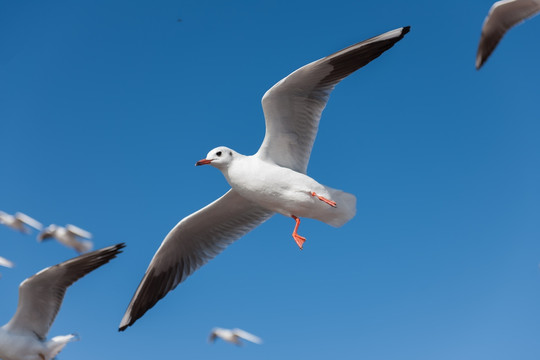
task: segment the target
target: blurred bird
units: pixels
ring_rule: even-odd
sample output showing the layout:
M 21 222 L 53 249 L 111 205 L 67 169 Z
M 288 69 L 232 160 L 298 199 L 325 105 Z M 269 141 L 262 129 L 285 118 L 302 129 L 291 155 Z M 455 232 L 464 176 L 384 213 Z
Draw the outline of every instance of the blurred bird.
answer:
M 239 346 L 243 345 L 243 342 L 239 339 L 243 339 L 257 344 L 262 344 L 262 340 L 258 337 L 243 330 L 237 328 L 233 329 L 225 329 L 217 327 L 212 330 L 209 338 L 209 342 L 215 342 L 216 338 L 220 338 L 225 341 L 235 344 Z
M 54 358 L 69 342 L 78 340 L 78 336 L 74 334 L 57 336 L 47 342 L 46 337 L 55 318 L 61 306 L 67 288 L 76 281 L 92 271 L 105 264 L 117 256 L 125 245 L 122 243 L 86 254 L 45 269 L 22 282 L 19 287 L 19 299 L 16 313 L 8 323 L 0 328 L 0 358 L 4 360 L 49 360 Z
M 5 258 L 0 256 L 0 266 L 11 268 L 13 268 L 14 267 L 14 263 L 9 260 Z
M 79 238 L 84 238 L 88 239 L 92 238 L 92 234 L 82 229 L 70 224 L 65 227 L 58 226 L 54 224 L 51 224 L 38 235 L 38 241 L 54 238 L 55 239 L 66 246 L 75 249 L 79 253 L 83 253 L 91 250 L 93 247 L 92 241 L 86 240 L 79 240 Z
M 0 256 L 0 266 L 6 267 L 8 268 L 12 268 L 14 267 L 14 263 L 5 258 Z M 1 278 L 1 273 L 0 276 Z
M 489 57 L 505 34 L 510 28 L 539 13 L 540 11 L 540 0 L 503 0 L 493 4 L 483 24 L 481 36 L 477 52 L 475 68 L 479 70 Z
M 11 215 L 4 212 L 0 210 L 0 223 L 25 234 L 30 234 L 31 230 L 27 226 L 33 227 L 39 231 L 43 230 L 42 229 L 42 224 L 34 219 L 20 212 L 15 213 L 15 215 Z
M 402 27 L 361 42 L 298 69 L 272 87 L 263 97 L 262 102 L 266 123 L 266 135 L 257 153 L 252 156 L 245 156 L 225 147 L 216 148 L 195 165 L 211 164 L 221 170 L 232 189 L 213 203 L 181 220 L 169 233 L 154 256 L 121 321 L 119 331 L 125 330 L 169 292 L 196 270 L 222 251 L 229 245 L 268 219 L 276 212 L 294 218 L 295 224 L 292 236 L 301 249 L 305 238 L 296 233 L 302 217 L 314 218 L 334 226 L 342 226 L 356 214 L 356 196 L 320 184 L 305 174 L 322 112 L 333 89 L 341 80 L 378 57 L 409 33 L 409 27 Z

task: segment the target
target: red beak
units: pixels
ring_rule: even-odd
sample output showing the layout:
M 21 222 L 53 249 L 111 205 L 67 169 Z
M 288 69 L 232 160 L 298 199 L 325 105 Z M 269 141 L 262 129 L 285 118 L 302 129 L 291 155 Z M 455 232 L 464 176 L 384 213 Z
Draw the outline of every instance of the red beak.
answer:
M 211 160 L 203 159 L 199 161 L 197 161 L 195 165 L 198 166 L 209 164 L 213 161 Z

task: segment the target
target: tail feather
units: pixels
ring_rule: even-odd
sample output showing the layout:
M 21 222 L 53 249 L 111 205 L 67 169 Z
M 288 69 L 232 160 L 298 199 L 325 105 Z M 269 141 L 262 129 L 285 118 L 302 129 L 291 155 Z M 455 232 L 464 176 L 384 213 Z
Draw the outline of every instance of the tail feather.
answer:
M 80 340 L 78 334 L 71 334 L 69 335 L 63 335 L 54 337 L 47 342 L 47 348 L 49 352 L 47 359 L 55 358 L 67 344 L 67 343 Z
M 352 194 L 348 193 L 325 186 L 326 189 L 330 195 L 330 199 L 336 202 L 337 206 L 336 208 L 330 208 L 323 214 L 321 214 L 321 217 L 317 219 L 335 227 L 341 227 L 355 216 L 356 212 L 356 197 Z

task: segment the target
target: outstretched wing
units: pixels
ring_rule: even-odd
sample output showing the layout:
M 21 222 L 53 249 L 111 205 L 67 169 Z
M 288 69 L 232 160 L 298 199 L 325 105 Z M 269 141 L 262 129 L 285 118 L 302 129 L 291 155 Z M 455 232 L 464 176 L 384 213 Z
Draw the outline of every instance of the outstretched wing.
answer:
M 483 24 L 481 36 L 477 52 L 476 63 L 476 69 L 479 69 L 489 57 L 507 31 L 512 27 L 532 16 L 540 12 L 540 0 L 503 0 L 493 4 Z
M 236 328 L 231 331 L 237 336 L 248 341 L 258 344 L 262 344 L 262 339 L 256 336 L 241 329 Z
M 95 269 L 105 264 L 115 257 L 125 245 L 119 244 L 80 256 L 43 270 L 22 282 L 19 287 L 19 299 L 16 313 L 6 326 L 8 330 L 21 333 L 33 333 L 41 339 L 45 339 L 48 332 L 60 308 L 67 288 L 76 281 Z
M 25 214 L 20 212 L 15 213 L 15 218 L 27 225 L 32 227 L 40 231 L 42 230 L 43 226 L 41 223 Z
M 266 125 L 266 133 L 262 144 L 256 155 L 262 159 L 304 173 L 306 172 L 313 144 L 317 134 L 321 114 L 326 105 L 332 90 L 341 80 L 378 57 L 400 40 L 409 32 L 410 27 L 403 27 L 372 38 L 356 44 L 300 68 L 281 80 L 264 94 L 262 101 Z
M 272 216 L 272 212 L 258 206 L 242 197 L 235 190 L 231 190 L 222 197 L 198 211 L 181 220 L 168 234 L 155 254 L 122 319 L 119 330 L 124 330 L 142 316 L 170 291 L 195 271 L 224 250 L 227 246 L 247 233 Z
M 91 233 L 76 226 L 69 224 L 66 225 L 66 230 L 77 236 L 88 239 L 90 239 L 92 238 L 92 234 Z

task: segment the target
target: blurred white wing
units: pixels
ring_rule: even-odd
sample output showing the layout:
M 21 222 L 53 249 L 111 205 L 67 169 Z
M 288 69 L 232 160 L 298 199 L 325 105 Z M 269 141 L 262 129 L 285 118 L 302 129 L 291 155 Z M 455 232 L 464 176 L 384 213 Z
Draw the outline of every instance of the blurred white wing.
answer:
M 86 254 L 45 269 L 22 282 L 19 287 L 19 299 L 16 313 L 6 326 L 7 330 L 20 333 L 32 333 L 44 340 L 60 308 L 67 288 L 76 281 L 90 272 L 108 262 L 116 256 L 125 245 L 119 244 Z
M 11 268 L 15 267 L 14 266 L 14 263 L 5 258 L 4 258 L 0 256 L 0 266 Z
M 481 36 L 477 52 L 476 63 L 476 68 L 479 69 L 489 57 L 505 34 L 510 28 L 540 12 L 540 0 L 505 0 L 496 2 L 491 8 L 483 24 Z
M 122 319 L 119 330 L 124 330 L 142 316 L 170 291 L 195 271 L 217 255 L 229 245 L 271 217 L 273 213 L 254 204 L 242 197 L 235 190 L 231 190 L 222 197 L 198 211 L 181 220 L 168 234 L 155 254 Z
M 262 159 L 305 174 L 313 145 L 317 134 L 321 114 L 326 105 L 332 90 L 341 80 L 378 57 L 400 40 L 409 32 L 410 27 L 403 27 L 369 39 L 346 48 L 326 57 L 306 65 L 295 71 L 269 89 L 262 98 L 262 106 L 264 111 L 266 126 L 266 132 L 264 140 L 256 155 Z
M 262 344 L 262 339 L 256 336 L 241 329 L 236 328 L 232 330 L 233 334 L 234 334 L 239 337 L 248 341 L 258 344 Z
M 66 230 L 77 236 L 88 239 L 90 239 L 92 238 L 92 234 L 87 231 L 80 228 L 76 226 L 69 224 L 66 225 Z
M 43 225 L 41 223 L 25 214 L 20 212 L 15 213 L 15 218 L 27 225 L 32 227 L 40 231 L 43 229 Z

